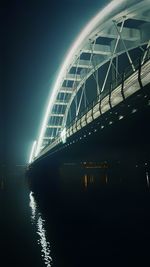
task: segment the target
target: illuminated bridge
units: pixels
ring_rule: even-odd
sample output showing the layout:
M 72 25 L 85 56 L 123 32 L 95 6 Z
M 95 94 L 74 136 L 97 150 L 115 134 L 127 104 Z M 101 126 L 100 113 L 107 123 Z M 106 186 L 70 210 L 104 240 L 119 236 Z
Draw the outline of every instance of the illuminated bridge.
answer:
M 126 121 L 126 115 L 136 113 L 144 106 L 149 110 L 150 102 L 149 85 L 150 75 L 150 0 L 122 0 L 118 1 L 114 0 L 109 4 L 94 17 L 83 30 L 74 43 L 67 55 L 60 69 L 56 82 L 51 90 L 51 94 L 39 137 L 32 149 L 30 159 L 30 163 L 61 150 L 66 149 L 72 145 L 79 144 L 81 140 L 89 138 L 98 132 L 99 133 L 95 140 L 101 139 L 100 135 L 104 128 L 110 127 L 114 124 L 119 122 Z

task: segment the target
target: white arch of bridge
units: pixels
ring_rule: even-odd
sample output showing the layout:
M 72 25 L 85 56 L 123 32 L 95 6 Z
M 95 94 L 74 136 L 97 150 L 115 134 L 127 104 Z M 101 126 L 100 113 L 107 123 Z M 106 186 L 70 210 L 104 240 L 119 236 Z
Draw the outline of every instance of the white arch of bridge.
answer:
M 150 33 L 149 29 L 150 23 L 150 0 L 146 0 L 142 1 L 138 0 L 121 0 L 119 1 L 113 0 L 91 20 L 81 33 L 71 48 L 61 68 L 51 94 L 39 137 L 32 157 L 37 157 L 43 148 L 48 144 L 52 142 L 56 137 L 61 135 L 65 127 L 69 110 L 73 101 L 75 101 L 76 111 L 76 116 L 79 115 L 82 98 L 85 97 L 86 86 L 86 82 L 89 77 L 94 76 L 97 88 L 97 95 L 104 94 L 107 86 L 107 81 L 110 71 L 113 65 L 117 79 L 118 68 L 118 60 L 122 54 L 126 54 L 129 63 L 134 73 L 136 68 L 130 54 L 130 51 L 139 47 L 143 53 L 143 60 L 147 52 L 147 48 L 149 47 Z M 107 66 L 106 70 L 103 81 L 100 87 L 98 74 L 105 63 Z M 77 94 L 81 89 L 80 98 L 77 104 L 76 98 Z

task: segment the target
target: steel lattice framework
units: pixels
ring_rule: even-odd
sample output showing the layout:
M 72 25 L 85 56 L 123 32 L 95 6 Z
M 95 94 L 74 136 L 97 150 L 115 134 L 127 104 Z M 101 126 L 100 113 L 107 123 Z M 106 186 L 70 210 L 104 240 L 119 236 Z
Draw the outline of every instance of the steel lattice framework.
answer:
M 63 139 L 71 135 L 71 127 L 66 130 L 66 126 L 70 109 L 73 102 L 75 107 L 75 117 L 78 118 L 80 114 L 82 102 L 85 106 L 87 105 L 86 96 L 86 82 L 90 77 L 94 77 L 96 88 L 97 100 L 98 102 L 102 96 L 102 100 L 108 93 L 108 81 L 110 78 L 110 74 L 113 68 L 113 79 L 116 80 L 116 85 L 119 78 L 119 60 L 122 60 L 122 55 L 125 55 L 132 71 L 133 78 L 137 78 L 136 66 L 132 56 L 132 51 L 138 48 L 141 52 L 143 62 L 147 55 L 150 44 L 150 0 L 145 0 L 141 1 L 137 0 L 114 0 L 96 15 L 83 30 L 71 48 L 61 68 L 51 94 L 49 102 L 42 126 L 40 135 L 34 150 L 33 157 L 39 157 L 47 146 L 52 147 L 62 139 Z M 118 89 L 112 94 L 114 94 L 111 105 L 116 105 L 118 102 L 116 93 Z M 105 101 L 103 101 L 103 112 L 108 110 L 107 105 L 104 104 L 110 100 L 105 97 Z M 80 118 L 80 124 L 76 125 L 79 130 L 82 123 L 82 118 Z

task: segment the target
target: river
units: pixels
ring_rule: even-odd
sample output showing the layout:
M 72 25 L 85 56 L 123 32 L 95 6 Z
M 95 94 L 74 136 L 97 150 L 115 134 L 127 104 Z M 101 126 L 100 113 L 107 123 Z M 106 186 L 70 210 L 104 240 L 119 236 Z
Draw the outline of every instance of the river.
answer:
M 96 162 L 64 162 L 61 165 L 47 171 L 43 170 L 31 174 L 29 180 L 25 176 L 23 170 L 21 173 L 16 166 L 14 171 L 6 171 L 1 175 L 0 200 L 1 222 L 0 221 L 1 237 L 1 267 L 13 266 L 60 267 L 99 266 L 134 266 L 139 263 L 143 266 L 148 266 L 149 259 L 150 239 L 150 161 L 126 163 L 122 164 L 119 160 L 112 165 L 107 162 Z

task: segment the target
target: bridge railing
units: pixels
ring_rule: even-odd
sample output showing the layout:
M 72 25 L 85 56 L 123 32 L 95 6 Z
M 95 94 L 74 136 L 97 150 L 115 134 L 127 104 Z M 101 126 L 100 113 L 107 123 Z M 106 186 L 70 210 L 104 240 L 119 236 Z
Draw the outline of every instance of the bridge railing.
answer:
M 68 128 L 69 128 L 78 120 L 86 114 L 88 113 L 88 111 L 92 109 L 97 103 L 102 101 L 107 95 L 112 93 L 112 91 L 125 81 L 128 78 L 136 71 L 144 64 L 150 59 L 150 54 L 148 49 L 148 52 L 145 58 L 144 57 L 140 57 L 133 61 L 134 71 L 131 65 L 125 68 L 125 70 L 120 74 L 118 76 L 117 80 L 115 79 L 111 81 L 108 88 L 98 95 L 97 95 L 95 99 L 91 101 L 88 105 L 78 116 L 79 117 L 74 118 L 67 127 Z
M 94 108 L 98 103 L 100 107 L 101 106 L 101 102 L 106 99 L 108 95 L 111 96 L 115 90 L 121 86 L 124 82 L 128 81 L 129 77 L 132 76 L 136 76 L 133 78 L 137 80 L 138 75 L 143 77 L 143 73 L 141 76 L 141 69 L 145 63 L 149 61 L 150 59 L 150 53 L 146 53 L 148 54 L 144 57 L 136 59 L 137 60 L 133 62 L 134 66 L 134 71 L 131 67 L 131 66 L 126 68 L 122 74 L 118 77 L 117 81 L 115 80 L 110 83 L 109 88 L 105 92 L 98 95 L 97 96 L 86 108 L 83 112 L 81 112 L 79 116 L 72 120 L 68 127 L 66 127 L 66 134 L 69 130 L 70 134 L 68 135 L 67 133 L 67 137 L 72 135 L 75 132 L 83 127 L 79 127 L 78 124 L 82 124 L 81 121 L 83 117 L 86 117 L 86 113 L 87 115 L 90 111 L 93 113 Z M 55 147 L 56 146 L 62 142 L 61 136 L 57 136 L 50 145 L 48 145 L 41 150 L 39 157 Z M 74 132 L 73 128 L 77 129 Z M 132 85 L 131 83 L 130 81 L 130 85 Z M 89 123 L 88 121 L 87 125 Z

